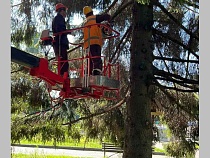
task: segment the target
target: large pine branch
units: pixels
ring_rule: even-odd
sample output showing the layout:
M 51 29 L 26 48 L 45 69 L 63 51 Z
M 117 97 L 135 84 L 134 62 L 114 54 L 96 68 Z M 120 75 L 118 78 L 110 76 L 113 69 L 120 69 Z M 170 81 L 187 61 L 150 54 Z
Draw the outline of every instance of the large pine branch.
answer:
M 116 47 L 115 51 L 112 55 L 110 59 L 111 63 L 112 61 L 116 55 L 118 51 L 118 54 L 120 52 L 120 48 L 123 46 L 121 45 L 123 42 L 126 43 L 128 39 L 128 38 L 124 41 L 124 40 L 126 37 L 129 37 L 129 34 L 131 31 L 132 26 L 130 26 L 126 31 L 125 33 L 121 39 L 119 43 Z M 117 58 L 114 59 L 117 60 Z M 115 62 L 116 61 L 112 62 L 115 63 Z
M 169 78 L 169 76 L 174 78 L 175 79 L 182 81 L 186 83 L 193 84 L 199 84 L 199 80 L 195 80 L 184 78 L 177 74 L 175 74 L 168 72 L 163 71 L 165 70 L 160 70 L 155 67 L 153 67 L 153 71 L 154 75 L 163 76 L 161 77 Z
M 160 89 L 167 97 L 170 101 L 172 103 L 170 104 L 175 104 L 176 106 L 189 114 L 191 118 L 196 118 L 194 119 L 199 120 L 198 116 L 192 114 L 192 111 L 186 106 L 181 105 L 179 101 L 179 98 L 176 98 L 171 95 L 167 90 L 168 89 L 164 89 L 166 88 L 164 87 L 156 81 L 156 84 Z
M 184 81 L 178 81 L 174 79 L 170 78 L 155 77 L 156 80 L 159 80 L 171 82 L 175 83 L 185 88 L 183 88 L 183 89 L 175 87 L 168 86 L 160 84 L 162 85 L 160 86 L 167 88 L 165 89 L 170 89 L 182 92 L 197 92 L 200 90 L 195 86 L 191 85 L 187 85 Z

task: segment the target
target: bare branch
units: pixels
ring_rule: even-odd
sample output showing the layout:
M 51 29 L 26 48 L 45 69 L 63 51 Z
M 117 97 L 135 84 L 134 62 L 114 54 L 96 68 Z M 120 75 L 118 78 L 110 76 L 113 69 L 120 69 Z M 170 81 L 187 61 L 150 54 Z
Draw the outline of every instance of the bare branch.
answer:
M 11 6 L 12 8 L 20 5 L 26 2 L 22 2 L 18 4 L 16 4 Z
M 180 85 L 187 88 L 190 88 L 192 90 L 181 89 L 174 87 L 169 87 L 161 85 L 167 89 L 173 89 L 178 91 L 187 92 L 197 92 L 200 90 L 194 86 L 190 86 L 185 84 L 187 82 L 182 81 L 178 81 L 174 79 L 170 78 L 155 77 L 155 79 L 168 81 L 179 84 Z
M 193 80 L 181 77 L 180 75 L 175 74 L 168 72 L 163 71 L 165 70 L 158 70 L 155 66 L 153 71 L 155 76 L 156 75 L 161 76 L 166 78 L 173 77 L 177 79 L 181 80 L 186 83 L 195 84 L 199 84 L 199 80 Z
M 131 27 L 132 29 L 131 25 L 127 30 L 125 34 L 123 36 L 121 40 L 117 46 L 115 51 L 112 55 L 110 59 L 111 62 L 116 55 L 118 51 L 119 53 L 118 49 L 119 50 L 123 41 L 126 37 L 131 31 Z M 116 58 L 115 60 L 117 60 Z
M 196 4 L 192 2 L 186 0 L 185 3 L 188 5 L 197 9 L 199 9 L 199 5 Z
M 181 62 L 184 63 L 182 62 L 194 63 L 198 64 L 200 62 L 197 60 L 190 60 L 180 59 L 172 58 L 164 57 L 154 56 L 154 59 L 159 60 L 164 60 L 177 62 Z

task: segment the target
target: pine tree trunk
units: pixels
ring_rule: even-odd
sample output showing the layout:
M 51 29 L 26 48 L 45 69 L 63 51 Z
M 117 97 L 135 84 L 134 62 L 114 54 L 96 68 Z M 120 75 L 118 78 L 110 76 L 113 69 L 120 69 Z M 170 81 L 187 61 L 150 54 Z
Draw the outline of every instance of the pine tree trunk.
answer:
M 127 106 L 126 132 L 125 135 L 124 151 L 123 158 L 152 158 L 152 140 L 153 136 L 152 134 L 151 111 L 150 86 L 150 82 L 152 77 L 152 56 L 153 46 L 151 42 L 152 36 L 153 12 L 153 5 L 145 5 L 139 4 L 135 0 L 133 8 L 133 23 L 131 53 L 131 75 L 130 79 L 131 83 L 131 93 L 130 100 Z

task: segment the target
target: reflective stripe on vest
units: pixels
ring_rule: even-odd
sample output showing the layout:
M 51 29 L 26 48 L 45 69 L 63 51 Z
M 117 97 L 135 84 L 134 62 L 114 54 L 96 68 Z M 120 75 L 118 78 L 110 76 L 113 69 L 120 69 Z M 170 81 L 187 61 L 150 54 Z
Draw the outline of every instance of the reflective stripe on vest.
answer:
M 87 27 L 83 29 L 84 35 L 84 48 L 86 49 L 90 45 L 94 44 L 98 44 L 98 45 L 102 46 L 102 35 L 100 26 L 96 25 L 94 25 L 92 24 L 96 24 L 96 16 L 94 15 L 87 17 L 86 21 L 84 22 L 84 26 L 92 25 L 93 25 L 93 26 Z

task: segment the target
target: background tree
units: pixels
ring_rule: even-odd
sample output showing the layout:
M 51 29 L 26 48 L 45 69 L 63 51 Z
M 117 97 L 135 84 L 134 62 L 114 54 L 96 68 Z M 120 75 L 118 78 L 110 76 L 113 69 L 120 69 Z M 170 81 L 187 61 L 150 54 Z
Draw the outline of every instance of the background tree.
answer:
M 114 28 L 121 33 L 120 37 L 111 41 L 111 46 L 107 44 L 104 45 L 104 52 L 109 52 L 105 50 L 113 50 L 110 54 L 112 62 L 120 61 L 122 69 L 121 95 L 124 99 L 118 102 L 106 102 L 94 101 L 89 104 L 86 100 L 82 102 L 73 101 L 77 106 L 73 109 L 82 115 L 78 118 L 71 119 L 62 115 L 61 121 L 68 121 L 63 125 L 70 125 L 79 121 L 84 120 L 90 136 L 97 136 L 106 126 L 106 122 L 101 122 L 103 126 L 98 126 L 100 118 L 109 117 L 117 120 L 125 118 L 125 127 L 112 125 L 107 131 L 112 133 L 115 138 L 119 137 L 118 142 L 124 139 L 124 157 L 152 157 L 152 152 L 151 148 L 152 142 L 152 127 L 153 123 L 150 115 L 151 105 L 164 111 L 164 119 L 173 133 L 183 144 L 192 146 L 179 153 L 172 153 L 176 156 L 183 156 L 193 148 L 194 149 L 196 141 L 189 142 L 185 141 L 187 122 L 192 121 L 199 121 L 198 112 L 199 108 L 197 99 L 195 99 L 194 92 L 198 95 L 199 87 L 199 25 L 199 1 L 195 0 L 183 0 L 177 1 L 169 0 L 164 2 L 156 0 L 145 1 L 127 0 L 118 1 L 114 0 L 110 1 L 73 1 L 60 1 L 69 7 L 67 20 L 70 24 L 73 15 L 78 14 L 83 18 L 82 9 L 85 5 L 89 5 L 101 11 L 110 13 L 114 21 Z M 34 1 L 20 1 L 20 3 L 11 7 L 12 11 L 11 22 L 11 35 L 12 43 L 18 47 L 23 43 L 29 46 L 32 42 L 35 35 L 45 28 L 50 28 L 52 15 L 54 12 L 54 6 L 58 1 L 42 0 Z M 56 113 L 64 114 L 66 110 L 57 111 L 52 114 L 56 118 Z M 121 134 L 125 132 L 125 137 Z M 105 110 L 104 111 L 104 107 L 109 107 Z M 72 25 L 68 27 L 76 27 Z M 118 131 L 122 131 L 120 135 Z M 37 13 L 37 8 L 40 8 Z

